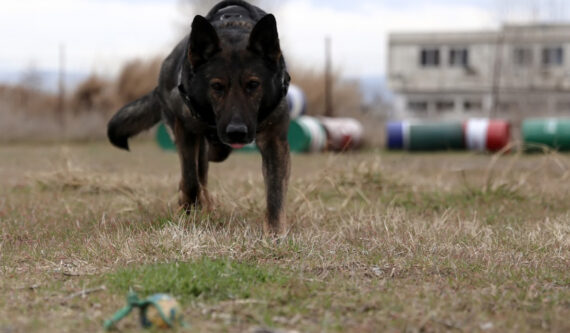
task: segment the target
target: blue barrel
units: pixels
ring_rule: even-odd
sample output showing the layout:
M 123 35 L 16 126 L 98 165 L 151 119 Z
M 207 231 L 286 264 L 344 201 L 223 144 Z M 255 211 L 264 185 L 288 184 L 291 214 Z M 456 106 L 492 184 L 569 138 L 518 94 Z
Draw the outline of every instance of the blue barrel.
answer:
M 388 122 L 386 126 L 387 136 L 387 145 L 388 149 L 393 150 L 399 150 L 404 149 L 404 122 L 392 121 L 394 122 Z
M 292 84 L 289 87 L 286 98 L 287 100 L 290 117 L 291 119 L 295 119 L 306 113 L 306 107 L 307 103 L 306 100 L 306 96 L 300 87 Z

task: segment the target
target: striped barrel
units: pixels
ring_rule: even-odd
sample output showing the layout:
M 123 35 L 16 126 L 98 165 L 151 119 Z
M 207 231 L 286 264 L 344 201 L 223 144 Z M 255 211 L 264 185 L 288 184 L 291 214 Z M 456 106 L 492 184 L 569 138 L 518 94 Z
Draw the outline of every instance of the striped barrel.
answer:
M 324 128 L 317 118 L 308 116 L 303 116 L 291 120 L 288 133 L 288 141 L 292 152 L 317 152 L 322 151 L 326 148 L 327 138 L 326 133 Z
M 358 120 L 351 118 L 337 118 L 321 117 L 319 119 L 326 131 L 328 140 L 327 147 L 332 150 L 340 151 L 357 148 L 362 142 L 364 130 L 362 125 Z
M 401 121 L 399 122 L 390 122 L 386 124 L 387 140 L 387 145 L 389 149 L 402 149 L 414 151 L 456 150 L 465 148 L 463 124 L 459 122 L 419 122 Z
M 504 120 L 494 120 L 483 118 L 478 119 L 471 119 L 465 122 L 464 126 L 466 147 L 470 150 L 479 151 L 489 151 L 493 152 L 498 151 L 506 147 L 510 140 L 510 123 Z

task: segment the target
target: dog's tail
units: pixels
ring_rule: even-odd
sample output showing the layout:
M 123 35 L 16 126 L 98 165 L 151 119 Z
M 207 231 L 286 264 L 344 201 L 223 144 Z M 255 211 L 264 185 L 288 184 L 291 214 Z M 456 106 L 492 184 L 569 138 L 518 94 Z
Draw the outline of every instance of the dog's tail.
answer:
M 107 135 L 111 143 L 117 147 L 122 149 L 129 150 L 128 141 L 129 138 L 141 132 L 150 128 L 161 120 L 161 104 L 154 90 L 142 97 L 122 107 L 112 118 L 108 124 L 107 131 Z

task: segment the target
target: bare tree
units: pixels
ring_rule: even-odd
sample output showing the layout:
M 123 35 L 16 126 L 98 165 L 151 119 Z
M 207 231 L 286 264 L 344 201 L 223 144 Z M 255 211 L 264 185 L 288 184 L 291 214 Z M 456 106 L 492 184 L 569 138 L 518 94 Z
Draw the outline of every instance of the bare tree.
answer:
M 22 72 L 20 79 L 20 85 L 30 90 L 35 91 L 40 91 L 43 87 L 43 81 L 42 76 L 35 63 L 30 63 L 28 67 Z

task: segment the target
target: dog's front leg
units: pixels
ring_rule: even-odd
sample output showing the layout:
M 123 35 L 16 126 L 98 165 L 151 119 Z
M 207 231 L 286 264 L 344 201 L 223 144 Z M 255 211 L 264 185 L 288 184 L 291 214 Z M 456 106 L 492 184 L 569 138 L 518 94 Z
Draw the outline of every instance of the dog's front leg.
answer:
M 177 118 L 174 125 L 174 134 L 181 165 L 181 172 L 182 174 L 180 184 L 181 195 L 179 201 L 182 208 L 188 210 L 192 207 L 200 204 L 200 198 L 201 186 L 199 178 L 200 137 L 186 130 L 183 123 Z
M 267 211 L 266 220 L 264 227 L 265 232 L 275 235 L 284 233 L 287 230 L 285 207 L 286 196 L 290 171 L 290 159 L 289 146 L 287 141 L 286 132 L 279 135 L 273 133 L 262 135 L 258 135 L 256 141 L 262 155 L 263 170 L 266 192 Z

